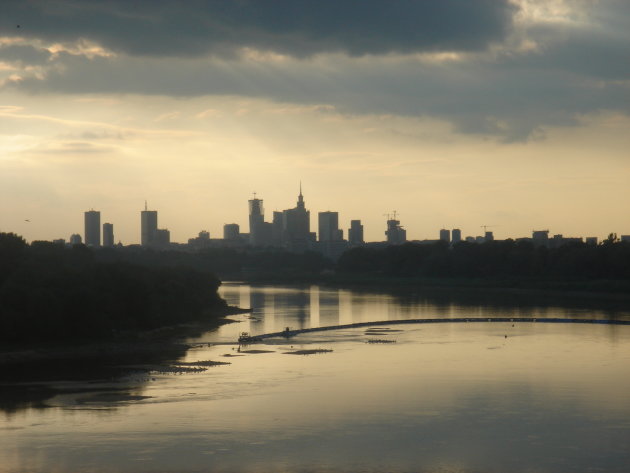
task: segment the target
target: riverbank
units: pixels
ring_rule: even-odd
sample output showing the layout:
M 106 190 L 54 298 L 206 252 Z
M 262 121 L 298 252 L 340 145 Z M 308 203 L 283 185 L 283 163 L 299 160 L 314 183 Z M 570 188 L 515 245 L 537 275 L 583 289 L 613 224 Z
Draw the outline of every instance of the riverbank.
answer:
M 114 372 L 118 364 L 133 364 L 153 362 L 159 363 L 174 360 L 184 355 L 189 346 L 181 341 L 186 338 L 198 336 L 205 331 L 216 329 L 222 325 L 234 322 L 228 316 L 251 312 L 251 310 L 228 306 L 221 314 L 215 314 L 208 320 L 162 327 L 147 331 L 129 332 L 121 332 L 108 340 L 75 340 L 71 342 L 57 343 L 52 342 L 35 344 L 27 343 L 4 345 L 0 351 L 0 368 L 3 373 L 2 382 L 23 381 L 34 381 L 45 379 L 48 372 L 55 377 L 65 372 L 64 365 L 69 367 L 68 373 L 72 373 L 72 377 L 81 377 L 83 373 L 81 366 L 89 367 L 92 372 L 96 368 Z

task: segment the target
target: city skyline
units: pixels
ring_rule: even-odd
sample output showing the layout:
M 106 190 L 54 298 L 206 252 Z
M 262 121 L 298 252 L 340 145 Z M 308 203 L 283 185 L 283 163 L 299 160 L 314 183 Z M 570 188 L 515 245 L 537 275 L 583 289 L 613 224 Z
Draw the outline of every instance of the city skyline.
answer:
M 530 235 L 533 229 L 546 229 L 569 236 L 605 236 L 610 233 L 630 234 L 630 220 L 625 203 L 630 201 L 630 117 L 629 4 L 621 1 L 493 0 L 390 3 L 370 1 L 343 7 L 337 2 L 274 2 L 262 9 L 218 8 L 210 1 L 183 8 L 175 3 L 136 2 L 132 12 L 121 2 L 81 3 L 59 0 L 52 11 L 45 1 L 5 2 L 0 20 L 0 230 L 18 233 L 30 241 L 68 238 L 70 233 L 83 233 L 83 212 L 92 207 L 101 211 L 101 221 L 114 223 L 116 241 L 140 243 L 136 211 L 146 199 L 160 212 L 160 226 L 171 230 L 170 240 L 183 242 L 203 229 L 219 237 L 226 222 L 249 228 L 244 202 L 254 191 L 264 198 L 267 217 L 293 203 L 296 183 L 303 180 L 312 212 L 336 210 L 345 233 L 352 218 L 361 220 L 366 241 L 382 241 L 384 214 L 397 210 L 409 239 L 434 239 L 437 228 L 460 228 L 465 235 L 483 235 L 481 226 L 491 226 L 497 239 Z
M 264 201 L 255 194 L 248 201 L 248 216 L 249 226 L 241 226 L 236 223 L 224 222 L 221 234 L 212 234 L 204 229 L 187 238 L 188 244 L 203 247 L 204 241 L 219 240 L 255 247 L 282 247 L 297 252 L 315 248 L 320 243 L 342 242 L 351 246 L 358 244 L 383 242 L 391 244 L 400 244 L 406 242 L 424 242 L 441 240 L 450 243 L 465 241 L 478 243 L 498 239 L 529 239 L 538 243 L 550 241 L 581 241 L 595 243 L 603 240 L 613 233 L 627 242 L 630 236 L 615 232 L 610 232 L 605 235 L 588 235 L 582 234 L 570 235 L 559 233 L 553 229 L 531 229 L 531 235 L 509 235 L 497 238 L 492 229 L 497 225 L 481 225 L 482 232 L 463 232 L 461 228 L 435 228 L 432 236 L 425 238 L 417 238 L 412 235 L 408 235 L 404 224 L 396 211 L 384 214 L 382 239 L 364 240 L 364 227 L 360 219 L 350 219 L 347 223 L 339 219 L 339 212 L 330 210 L 314 212 L 315 225 L 311 226 L 310 212 L 307 208 L 300 184 L 296 207 L 279 211 L 273 211 L 272 221 L 265 221 Z M 139 242 L 117 242 L 127 245 L 139 244 L 146 247 L 166 248 L 170 243 L 183 244 L 187 242 L 171 240 L 169 228 L 158 229 L 158 210 L 149 210 L 147 201 L 140 213 L 138 229 L 141 237 Z M 91 209 L 84 212 L 84 230 L 82 242 L 89 246 L 113 246 L 113 223 L 103 223 L 103 245 L 100 244 L 100 211 Z M 104 243 L 107 232 L 109 244 Z M 71 244 L 74 232 L 68 240 Z M 51 239 L 60 241 L 66 238 Z M 299 242 L 292 241 L 296 238 Z

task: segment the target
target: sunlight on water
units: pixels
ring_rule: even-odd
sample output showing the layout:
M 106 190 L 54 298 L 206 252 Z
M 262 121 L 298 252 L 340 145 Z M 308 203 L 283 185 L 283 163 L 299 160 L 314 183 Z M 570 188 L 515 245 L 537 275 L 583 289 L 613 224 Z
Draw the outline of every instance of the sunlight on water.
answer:
M 154 374 L 135 383 L 134 398 L 112 399 L 105 397 L 58 396 L 47 401 L 53 408 L 20 410 L 0 419 L 0 472 L 77 472 L 100 471 L 140 472 L 195 471 L 244 472 L 292 471 L 495 472 L 625 472 L 630 461 L 630 326 L 490 323 L 434 325 L 400 325 L 310 333 L 243 347 L 233 344 L 240 331 L 258 334 L 296 328 L 364 321 L 444 316 L 583 316 L 605 318 L 609 313 L 555 306 L 478 306 L 460 303 L 433 303 L 428 300 L 314 287 L 304 289 L 231 285 L 221 289 L 229 303 L 255 308 L 253 313 L 234 317 L 241 321 L 200 336 L 183 361 L 223 360 L 232 364 L 210 367 L 206 372 L 185 374 Z M 309 355 L 289 354 L 296 350 L 333 350 Z

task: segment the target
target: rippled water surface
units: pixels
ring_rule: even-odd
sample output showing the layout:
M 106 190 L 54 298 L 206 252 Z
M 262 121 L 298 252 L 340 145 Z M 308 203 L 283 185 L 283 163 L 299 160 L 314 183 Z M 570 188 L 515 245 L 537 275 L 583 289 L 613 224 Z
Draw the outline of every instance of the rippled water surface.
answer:
M 230 304 L 254 308 L 254 313 L 234 317 L 238 321 L 189 341 L 195 345 L 182 361 L 210 360 L 231 362 L 200 373 L 133 375 L 121 380 L 98 380 L 84 394 L 71 390 L 46 401 L 48 408 L 26 409 L 0 414 L 0 472 L 189 472 L 208 471 L 231 472 L 355 471 L 384 472 L 627 472 L 630 464 L 630 326 L 526 323 L 493 323 L 386 326 L 310 333 L 243 347 L 234 343 L 240 332 L 258 333 L 375 320 L 394 320 L 427 317 L 561 317 L 629 320 L 627 313 L 510 299 L 494 304 L 474 298 L 404 296 L 321 288 L 254 287 L 228 283 L 221 291 Z M 309 355 L 290 354 L 297 350 L 333 350 Z M 120 386 L 128 386 L 126 397 L 120 395 Z

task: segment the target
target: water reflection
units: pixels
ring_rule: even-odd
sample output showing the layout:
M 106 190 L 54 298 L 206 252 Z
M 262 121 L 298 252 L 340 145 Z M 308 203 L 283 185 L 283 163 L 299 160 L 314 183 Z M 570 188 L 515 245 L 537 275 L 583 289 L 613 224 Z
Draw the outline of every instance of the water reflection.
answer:
M 341 289 L 315 285 L 283 287 L 273 286 L 254 286 L 225 283 L 220 292 L 229 302 L 238 300 L 242 307 L 250 307 L 255 309 L 248 325 L 239 324 L 241 331 L 249 331 L 252 335 L 281 331 L 288 327 L 295 329 L 373 321 L 425 318 L 496 317 L 575 318 L 630 320 L 630 312 L 624 304 L 613 300 L 566 297 L 512 293 L 505 293 L 500 291 L 458 290 L 433 288 L 429 291 L 394 288 L 381 292 L 352 289 Z M 232 331 L 224 330 L 222 334 L 229 334 L 229 339 L 213 336 L 204 340 L 224 341 L 235 340 L 238 335 L 236 328 Z M 615 329 L 610 327 L 610 337 L 614 336 Z
M 0 420 L 0 469 L 4 473 L 66 471 L 168 472 L 365 471 L 464 473 L 480 472 L 625 472 L 630 461 L 630 326 L 615 326 L 486 323 L 400 326 L 387 335 L 395 344 L 366 344 L 373 335 L 365 329 L 304 334 L 287 341 L 257 345 L 267 353 L 238 353 L 233 344 L 239 331 L 264 332 L 348 323 L 425 317 L 506 316 L 628 318 L 629 313 L 601 306 L 520 300 L 488 304 L 484 296 L 469 295 L 380 293 L 314 286 L 282 288 L 226 284 L 221 290 L 229 303 L 254 308 L 253 313 L 233 317 L 239 321 L 190 340 L 207 342 L 180 354 L 180 361 L 225 360 L 233 363 L 189 375 L 157 374 L 148 379 L 125 380 L 138 389 L 120 390 L 122 385 L 86 383 L 87 392 L 54 396 L 48 409 L 22 409 Z M 311 347 L 332 349 L 330 353 L 308 356 L 286 355 L 288 350 Z

